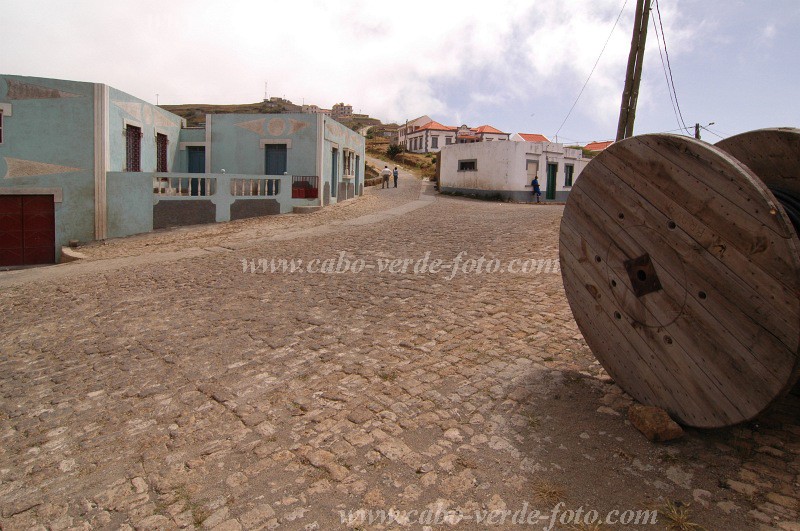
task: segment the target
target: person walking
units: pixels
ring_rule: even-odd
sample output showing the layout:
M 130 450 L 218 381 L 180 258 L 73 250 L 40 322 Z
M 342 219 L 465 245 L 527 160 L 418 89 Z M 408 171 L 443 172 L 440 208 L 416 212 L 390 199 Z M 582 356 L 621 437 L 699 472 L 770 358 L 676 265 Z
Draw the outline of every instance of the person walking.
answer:
M 533 196 L 535 197 L 536 203 L 539 203 L 540 201 L 541 192 L 538 178 L 538 174 L 536 174 L 533 179 L 531 184 L 533 189 Z
M 395 165 L 393 172 L 394 187 L 397 188 L 399 173 L 398 169 Z
M 383 178 L 382 185 L 382 189 L 385 188 L 389 188 L 389 176 L 390 176 L 392 172 L 391 171 L 388 167 L 388 165 L 387 164 L 381 172 L 382 180 Z

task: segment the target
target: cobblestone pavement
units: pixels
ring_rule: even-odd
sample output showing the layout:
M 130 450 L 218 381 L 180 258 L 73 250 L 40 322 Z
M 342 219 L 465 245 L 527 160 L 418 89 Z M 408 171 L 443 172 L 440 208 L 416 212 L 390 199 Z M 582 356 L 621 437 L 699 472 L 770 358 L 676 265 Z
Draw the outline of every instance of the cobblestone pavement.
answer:
M 492 203 L 430 196 L 422 183 L 405 178 L 397 190 L 370 189 L 363 198 L 305 216 L 284 216 L 156 233 L 85 248 L 91 260 L 47 268 L 0 273 L 3 309 L 0 326 L 0 525 L 4 529 L 162 529 L 199 527 L 213 529 L 382 529 L 395 525 L 362 519 L 392 508 L 413 512 L 398 517 L 411 528 L 482 529 L 544 528 L 554 520 L 562 529 L 596 514 L 624 520 L 638 511 L 660 509 L 712 529 L 752 529 L 764 525 L 797 530 L 799 432 L 796 398 L 785 399 L 768 415 L 751 425 L 710 432 L 691 430 L 678 443 L 651 445 L 624 420 L 629 400 L 601 369 L 588 350 L 571 315 L 555 264 L 561 207 Z M 450 265 L 461 252 L 462 268 L 414 274 L 413 266 L 426 255 Z M 303 260 L 300 273 L 263 272 L 271 258 Z M 481 257 L 499 260 L 496 273 L 464 273 Z M 306 272 L 343 265 L 345 258 L 358 273 Z M 527 260 L 528 273 L 505 271 L 514 259 Z M 672 521 L 660 513 L 658 529 Z

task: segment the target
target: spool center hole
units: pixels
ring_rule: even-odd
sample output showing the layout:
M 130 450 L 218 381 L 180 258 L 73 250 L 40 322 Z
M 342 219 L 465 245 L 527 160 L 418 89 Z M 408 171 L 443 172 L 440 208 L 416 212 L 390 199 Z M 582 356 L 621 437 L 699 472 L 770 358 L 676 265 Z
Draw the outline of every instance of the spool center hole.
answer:
M 642 282 L 646 281 L 647 279 L 647 275 L 645 271 L 641 269 L 637 271 L 636 275 L 638 280 Z

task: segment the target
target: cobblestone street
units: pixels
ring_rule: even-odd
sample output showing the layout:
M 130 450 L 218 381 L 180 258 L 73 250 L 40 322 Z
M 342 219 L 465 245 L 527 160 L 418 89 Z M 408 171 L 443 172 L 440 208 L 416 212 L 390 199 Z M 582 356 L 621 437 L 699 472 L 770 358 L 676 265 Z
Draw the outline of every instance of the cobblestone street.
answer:
M 796 397 L 788 397 L 758 423 L 716 431 L 688 430 L 683 439 L 669 444 L 651 444 L 625 420 L 630 401 L 604 372 L 584 343 L 567 304 L 557 264 L 561 206 L 494 203 L 434 195 L 430 185 L 404 175 L 398 189 L 367 188 L 365 196 L 309 215 L 287 215 L 159 232 L 82 247 L 87 260 L 51 267 L 0 272 L 3 307 L 0 342 L 0 529 L 34 529 L 383 529 L 398 525 L 365 520 L 371 510 L 417 511 L 399 517 L 411 529 L 544 528 L 554 520 L 558 528 L 583 528 L 573 513 L 660 510 L 657 526 L 627 524 L 628 528 L 663 528 L 686 511 L 690 521 L 711 529 L 798 528 L 800 441 Z M 265 272 L 271 259 L 303 260 L 296 272 Z M 426 255 L 445 264 L 439 273 L 412 271 Z M 469 272 L 481 256 L 499 265 L 496 272 Z M 342 273 L 320 273 L 329 264 L 347 259 L 352 268 Z M 439 507 L 445 522 L 420 519 L 425 510 Z M 506 269 L 515 259 L 527 272 Z M 612 521 L 601 528 L 626 528 Z

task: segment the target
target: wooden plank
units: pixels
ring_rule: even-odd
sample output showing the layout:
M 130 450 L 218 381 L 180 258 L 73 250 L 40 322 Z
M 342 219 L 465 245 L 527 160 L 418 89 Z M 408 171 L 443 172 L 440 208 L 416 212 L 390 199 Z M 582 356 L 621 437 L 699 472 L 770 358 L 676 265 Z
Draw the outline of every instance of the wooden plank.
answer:
M 725 151 L 744 164 L 771 189 L 775 188 L 790 191 L 796 197 L 800 197 L 800 129 L 792 128 L 775 128 L 747 132 L 720 141 L 715 146 Z
M 680 349 L 679 345 L 654 342 L 646 327 L 637 327 L 624 317 L 618 319 L 614 317 L 615 307 L 613 297 L 593 271 L 592 260 L 587 260 L 582 264 L 590 267 L 580 267 L 581 259 L 571 253 L 570 238 L 580 239 L 580 235 L 571 228 L 562 224 L 561 236 L 565 238 L 562 248 L 562 269 L 566 292 L 581 332 L 594 353 L 603 352 L 603 356 L 597 358 L 623 389 L 642 403 L 659 406 L 684 423 L 702 427 L 717 427 L 735 422 L 745 414 L 736 410 L 737 406 L 706 380 L 697 377 L 690 366 L 681 363 L 671 350 Z M 584 245 L 590 256 L 595 250 Z M 708 404 L 718 404 L 714 408 Z
M 730 223 L 726 216 L 705 213 L 717 207 L 720 200 L 706 202 L 693 208 L 686 205 L 695 199 L 665 192 L 669 185 L 657 186 L 651 178 L 652 174 L 629 175 L 632 167 L 613 153 L 594 159 L 592 164 L 605 166 L 615 177 L 634 190 L 647 203 L 652 205 L 680 227 L 704 249 L 721 261 L 729 263 L 732 271 L 747 271 L 747 275 L 739 275 L 742 280 L 757 292 L 765 286 L 778 286 L 781 291 L 764 294 L 771 301 L 785 299 L 785 292 L 796 294 L 798 284 L 796 272 L 798 267 L 796 245 L 791 240 L 776 239 L 768 240 L 757 235 L 758 229 L 751 232 L 741 230 Z M 752 254 L 754 248 L 765 249 L 766 252 Z M 782 243 L 786 243 L 783 252 L 775 250 Z M 591 171 L 601 171 L 597 168 Z M 678 175 L 679 180 L 684 175 Z
M 617 143 L 591 162 L 573 188 L 561 223 L 560 244 L 565 291 L 579 326 L 593 352 L 624 389 L 640 401 L 664 407 L 680 421 L 699 427 L 718 427 L 753 419 L 792 386 L 800 373 L 800 288 L 800 256 L 796 234 L 782 235 L 789 222 L 782 210 L 776 213 L 774 197 L 750 170 L 713 146 L 669 135 L 647 135 Z M 624 265 L 630 259 L 649 256 L 648 275 L 657 274 L 661 287 L 648 292 L 635 291 Z
M 699 140 L 677 135 L 645 135 L 636 138 L 637 142 L 630 145 L 636 148 L 640 146 L 649 148 L 651 152 L 646 155 L 650 160 L 664 160 L 673 165 L 683 173 L 676 174 L 681 178 L 673 178 L 676 184 L 694 180 L 698 181 L 700 186 L 707 189 L 706 195 L 718 199 L 724 199 L 719 203 L 734 214 L 736 223 L 740 221 L 746 226 L 758 228 L 763 225 L 783 238 L 789 237 L 790 233 L 783 219 L 770 213 L 770 209 L 776 204 L 766 185 L 741 162 L 724 151 Z M 704 197 L 701 191 L 700 198 Z
M 754 388 L 749 394 L 738 401 L 753 402 L 740 410 L 751 415 L 760 411 L 755 404 L 769 403 L 781 385 L 769 372 L 759 365 L 754 371 L 749 365 L 753 358 L 734 355 L 742 349 L 741 345 L 733 344 L 724 332 L 720 334 L 709 334 L 703 328 L 704 324 L 685 317 L 683 307 L 678 308 L 678 317 L 666 326 L 647 326 L 632 317 L 625 309 L 625 304 L 620 304 L 620 299 L 637 299 L 625 280 L 608 289 L 610 297 L 624 317 L 630 319 L 637 332 L 647 337 L 650 351 L 667 348 L 673 364 L 669 372 L 682 371 L 682 380 L 692 380 L 698 382 L 700 392 L 706 396 L 706 400 L 722 404 L 726 409 L 740 406 L 728 397 L 739 393 L 742 386 Z M 568 235 L 574 230 L 575 235 L 581 234 L 581 246 L 589 248 L 586 240 L 592 238 L 586 225 L 565 228 L 561 233 Z M 600 263 L 594 262 L 583 265 L 585 269 L 596 272 L 593 278 L 600 284 L 611 286 L 607 277 L 603 278 L 600 270 Z M 652 307 L 655 312 L 662 312 L 665 305 L 672 301 L 666 296 L 661 304 Z M 675 281 L 662 274 L 662 283 L 666 285 Z M 587 218 L 576 218 L 568 222 L 581 221 Z M 570 249 L 569 242 L 565 240 L 565 248 Z M 670 343 L 666 342 L 664 338 L 670 338 Z M 734 356 L 729 353 L 733 348 Z M 662 268 L 660 273 L 667 273 Z M 748 399 L 753 394 L 753 401 Z
M 670 248 L 674 249 L 685 263 L 695 264 L 686 280 L 689 292 L 696 298 L 699 292 L 717 291 L 730 307 L 747 309 L 742 317 L 745 321 L 737 321 L 730 329 L 734 335 L 739 334 L 742 342 L 756 334 L 758 328 L 764 328 L 792 351 L 797 351 L 798 345 L 797 323 L 800 319 L 800 304 L 797 297 L 795 277 L 778 280 L 732 248 L 722 255 L 707 252 L 710 247 L 724 241 L 714 231 L 680 209 L 666 198 L 650 192 L 645 193 L 658 201 L 654 204 L 648 201 L 637 191 L 648 187 L 647 181 L 638 183 L 635 190 L 619 179 L 600 162 L 592 167 L 597 178 L 585 180 L 581 187 L 591 197 L 604 197 L 602 203 L 612 216 L 622 213 L 626 224 L 645 225 L 655 229 L 667 227 Z M 676 223 L 674 230 L 668 230 L 670 220 Z M 701 234 L 702 243 L 695 240 L 693 234 Z M 728 313 L 716 308 L 723 317 Z
M 778 277 L 793 273 L 798 264 L 787 262 L 787 256 L 779 253 L 774 244 L 776 240 L 790 238 L 794 228 L 785 216 L 771 215 L 777 204 L 762 183 L 757 194 L 743 192 L 752 188 L 754 177 L 741 173 L 740 167 L 727 166 L 724 178 L 720 176 L 715 168 L 702 171 L 702 167 L 696 167 L 696 173 L 691 173 L 674 163 L 676 157 L 668 157 L 664 155 L 670 145 L 660 145 L 658 152 L 639 140 L 653 135 L 645 135 L 612 146 L 619 146 L 614 150 L 605 150 L 597 159 L 612 170 L 620 179 L 629 184 L 633 181 L 645 180 L 656 190 L 690 213 L 704 225 L 712 228 L 733 247 Z M 738 182 L 728 185 L 725 180 L 741 177 Z M 751 204 L 746 211 L 738 203 Z M 714 188 L 712 184 L 721 189 L 729 195 L 724 195 Z M 711 155 L 709 162 L 722 163 Z M 720 151 L 708 145 L 704 145 L 706 150 Z
M 770 335 L 771 341 L 762 340 L 753 345 L 745 345 L 734 336 L 735 326 L 748 319 L 748 315 L 710 290 L 705 300 L 699 301 L 693 296 L 688 296 L 684 287 L 687 277 L 697 273 L 691 266 L 685 267 L 669 241 L 662 239 L 653 231 L 639 238 L 648 248 L 642 248 L 632 236 L 633 231 L 620 231 L 611 234 L 603 232 L 614 223 L 614 218 L 586 194 L 577 195 L 575 204 L 584 215 L 570 219 L 579 234 L 591 241 L 601 241 L 605 233 L 610 235 L 610 251 L 602 259 L 610 275 L 606 282 L 615 281 L 616 285 L 610 290 L 624 313 L 645 326 L 664 328 L 662 338 L 668 336 L 674 341 L 686 346 L 692 357 L 691 361 L 710 381 L 724 392 L 743 387 L 754 387 L 750 393 L 756 396 L 761 404 L 769 403 L 782 388 L 788 375 L 792 373 L 796 358 L 786 347 Z M 633 293 L 625 269 L 614 266 L 643 252 L 649 252 L 664 290 L 639 298 Z M 651 314 L 652 318 L 642 318 L 642 311 Z M 623 256 L 616 256 L 615 250 L 621 252 Z M 757 331 L 754 322 L 750 328 Z

